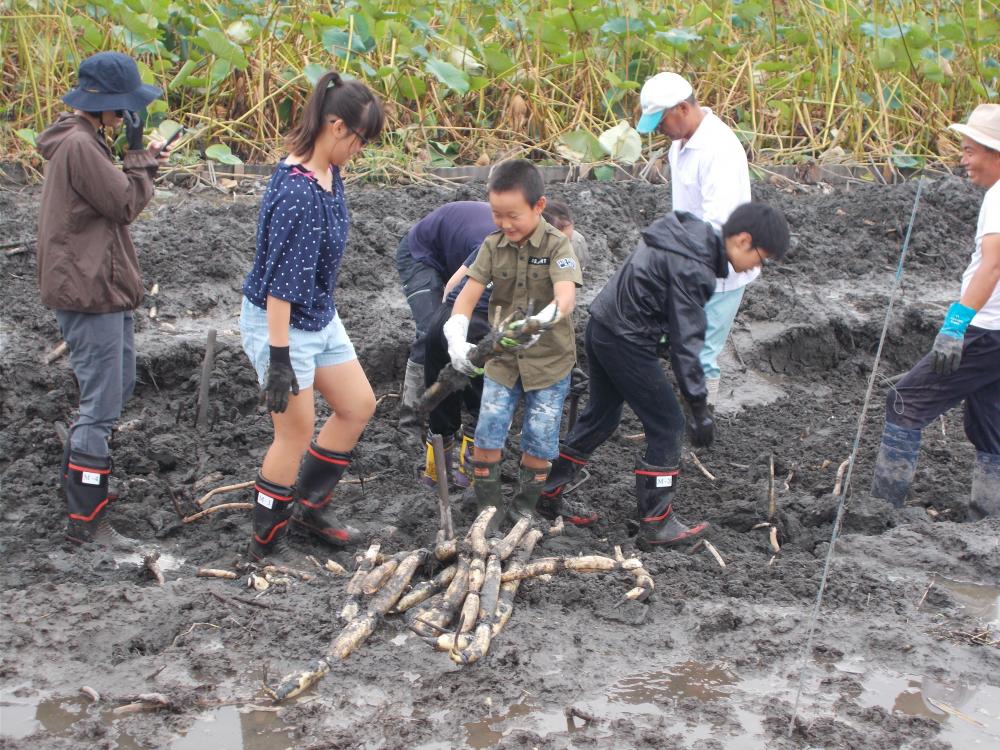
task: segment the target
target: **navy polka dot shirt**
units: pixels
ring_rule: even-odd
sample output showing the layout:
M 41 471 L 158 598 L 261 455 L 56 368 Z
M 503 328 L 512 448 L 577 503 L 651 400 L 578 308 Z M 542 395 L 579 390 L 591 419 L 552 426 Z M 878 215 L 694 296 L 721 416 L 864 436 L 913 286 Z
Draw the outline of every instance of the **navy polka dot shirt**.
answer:
M 268 295 L 291 303 L 291 326 L 300 330 L 317 331 L 331 323 L 336 311 L 333 294 L 349 230 L 349 216 L 344 196 L 344 188 L 338 167 L 333 167 L 332 193 L 323 189 L 313 175 L 302 166 L 281 162 L 269 181 L 260 209 L 253 266 L 243 285 L 243 293 L 251 303 L 265 310 Z

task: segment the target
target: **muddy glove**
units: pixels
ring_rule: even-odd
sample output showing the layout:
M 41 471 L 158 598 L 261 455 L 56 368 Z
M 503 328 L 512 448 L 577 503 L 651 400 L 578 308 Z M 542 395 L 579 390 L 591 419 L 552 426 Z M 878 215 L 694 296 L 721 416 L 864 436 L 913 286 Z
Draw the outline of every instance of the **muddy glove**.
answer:
M 145 119 L 139 114 L 133 111 L 123 111 L 123 116 L 128 150 L 133 151 L 141 151 L 144 147 L 143 139 Z
M 571 372 L 571 381 L 569 393 L 573 396 L 579 397 L 587 393 L 589 389 L 589 377 L 587 373 L 578 367 L 574 367 Z
M 283 413 L 287 409 L 289 398 L 289 390 L 294 395 L 299 395 L 299 386 L 290 361 L 290 348 L 270 346 L 270 360 L 267 372 L 264 393 L 268 412 Z
M 688 423 L 689 434 L 692 445 L 699 448 L 711 446 L 714 438 L 714 420 L 711 408 L 706 401 L 689 403 L 691 418 Z
M 557 301 L 553 301 L 538 313 L 528 317 L 521 321 L 516 321 L 510 325 L 510 330 L 516 331 L 530 321 L 548 327 L 561 320 L 562 316 L 559 310 Z M 530 347 L 538 341 L 541 334 L 537 332 L 526 341 L 520 341 L 514 338 L 502 337 L 499 342 L 505 349 L 512 350 Z
M 470 321 L 468 317 L 460 314 L 451 316 L 442 328 L 448 344 L 448 352 L 452 366 L 455 370 L 469 376 L 481 375 L 483 370 L 474 366 L 469 360 L 468 356 L 474 345 L 466 340 Z
M 948 376 L 952 374 L 959 368 L 961 360 L 965 333 L 972 319 L 976 314 L 975 310 L 956 301 L 950 306 L 940 330 L 934 341 L 931 353 L 933 371 L 940 376 Z

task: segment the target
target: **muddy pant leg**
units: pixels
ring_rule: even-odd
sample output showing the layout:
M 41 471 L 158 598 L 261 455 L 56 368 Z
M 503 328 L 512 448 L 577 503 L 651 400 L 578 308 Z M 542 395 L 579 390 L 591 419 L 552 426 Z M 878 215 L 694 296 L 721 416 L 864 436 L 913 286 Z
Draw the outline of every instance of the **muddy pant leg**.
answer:
M 134 393 L 136 381 L 136 355 L 134 343 L 134 315 L 132 311 L 127 311 L 123 314 L 123 324 L 122 387 L 122 412 Z
M 997 429 L 988 401 L 1000 381 L 1000 374 L 995 365 L 1000 359 L 1000 333 L 970 326 L 965 336 L 962 360 L 958 370 L 948 377 L 934 373 L 929 355 L 921 359 L 886 396 L 886 423 L 876 464 L 871 495 L 885 499 L 897 506 L 902 506 L 915 472 L 920 441 L 920 431 L 942 414 L 969 398 L 973 403 L 971 432 L 969 408 L 966 412 L 966 430 L 974 444 L 995 445 Z M 995 425 L 990 428 L 991 418 Z
M 415 337 L 411 347 L 409 359 L 417 365 L 424 365 L 424 344 L 429 324 L 442 304 L 443 282 L 437 270 L 413 258 L 410 254 L 407 240 L 404 236 L 396 255 L 397 268 L 403 285 L 403 290 L 412 313 L 416 329 Z
M 565 437 L 564 444 L 577 454 L 588 456 L 612 435 L 620 423 L 625 399 L 618 390 L 604 364 L 608 361 L 608 367 L 616 367 L 613 350 L 606 346 L 608 332 L 592 318 L 588 323 L 585 333 L 585 347 L 588 359 L 589 377 L 587 403 L 572 429 Z M 599 329 L 604 335 L 596 335 Z
M 969 515 L 973 520 L 1000 516 L 1000 378 L 996 381 L 978 390 L 967 398 L 965 406 L 964 423 L 966 436 L 977 449 L 976 461 L 973 471 Z
M 80 396 L 79 415 L 71 428 L 70 445 L 72 450 L 103 458 L 109 455 L 108 442 L 114 423 L 121 414 L 126 395 L 133 389 L 135 376 L 134 349 L 130 346 L 129 365 L 126 361 L 125 313 L 92 314 L 58 310 L 56 316 L 64 339 L 70 349 L 70 362 L 79 383 Z
M 715 292 L 705 306 L 706 317 L 707 321 L 704 345 L 700 354 L 700 359 L 706 379 L 719 379 L 721 374 L 717 360 L 724 347 L 744 295 L 745 287 L 732 290 Z

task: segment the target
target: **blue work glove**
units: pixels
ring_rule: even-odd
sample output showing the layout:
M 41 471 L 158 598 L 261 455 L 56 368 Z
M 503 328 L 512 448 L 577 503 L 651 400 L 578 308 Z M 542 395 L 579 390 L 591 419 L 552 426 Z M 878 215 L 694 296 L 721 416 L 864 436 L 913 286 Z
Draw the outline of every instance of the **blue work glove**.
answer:
M 940 330 L 936 337 L 931 351 L 933 372 L 941 376 L 948 376 L 954 373 L 959 367 L 961 361 L 965 333 L 971 321 L 976 314 L 975 310 L 958 302 L 954 302 L 950 306 Z

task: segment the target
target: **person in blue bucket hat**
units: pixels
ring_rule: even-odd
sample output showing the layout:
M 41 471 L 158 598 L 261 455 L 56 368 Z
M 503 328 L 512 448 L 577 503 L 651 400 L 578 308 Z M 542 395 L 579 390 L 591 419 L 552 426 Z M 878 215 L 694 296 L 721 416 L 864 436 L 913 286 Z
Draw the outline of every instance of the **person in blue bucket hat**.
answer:
M 109 483 L 112 466 L 109 443 L 113 427 L 135 386 L 134 311 L 145 297 L 137 256 L 128 228 L 152 198 L 157 168 L 168 159 L 168 150 L 155 141 L 144 147 L 144 115 L 147 105 L 162 95 L 160 89 L 143 83 L 135 61 L 123 53 L 102 52 L 85 59 L 79 67 L 77 86 L 62 98 L 74 111 L 64 113 L 37 138 L 37 147 L 47 163 L 40 207 L 37 252 L 38 277 L 42 303 L 54 310 L 80 389 L 79 411 L 66 440 L 61 468 L 68 515 L 67 539 L 79 543 L 92 543 L 124 551 L 134 551 L 139 543 L 118 533 L 108 523 Z M 124 124 L 127 144 L 122 170 L 116 166 L 106 136 Z

